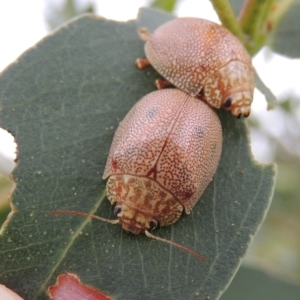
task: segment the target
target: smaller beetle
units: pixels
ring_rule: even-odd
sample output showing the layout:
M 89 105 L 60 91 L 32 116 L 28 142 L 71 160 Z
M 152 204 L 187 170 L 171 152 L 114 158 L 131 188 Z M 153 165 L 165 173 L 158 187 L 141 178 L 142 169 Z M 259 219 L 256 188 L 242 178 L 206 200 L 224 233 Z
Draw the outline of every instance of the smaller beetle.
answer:
M 210 21 L 198 18 L 179 18 L 170 21 L 157 28 L 152 35 L 145 29 L 140 29 L 139 33 L 142 39 L 146 41 L 145 46 L 145 52 L 147 59 L 137 59 L 136 64 L 139 68 L 143 68 L 151 64 L 157 72 L 173 85 L 191 95 L 196 96 L 204 100 L 213 107 L 218 108 L 223 107 L 237 117 L 243 116 L 247 117 L 250 113 L 253 99 L 254 85 L 254 72 L 251 62 L 251 58 L 239 40 L 225 28 L 217 24 Z M 158 81 L 157 87 L 164 87 L 158 83 L 162 81 Z

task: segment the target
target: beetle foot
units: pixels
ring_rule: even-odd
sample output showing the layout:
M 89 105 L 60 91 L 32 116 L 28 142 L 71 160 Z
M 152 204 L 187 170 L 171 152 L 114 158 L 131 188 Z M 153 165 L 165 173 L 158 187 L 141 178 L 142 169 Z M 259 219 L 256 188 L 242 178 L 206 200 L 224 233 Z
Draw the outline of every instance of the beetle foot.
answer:
M 155 81 L 155 85 L 158 90 L 164 89 L 168 87 L 172 86 L 172 85 L 169 81 L 161 79 L 158 79 Z
M 150 63 L 147 59 L 143 59 L 139 58 L 137 60 L 136 58 L 135 64 L 139 69 L 143 69 L 150 65 Z
M 141 40 L 146 41 L 148 40 L 150 36 L 150 32 L 145 28 L 142 28 L 138 30 L 139 38 L 140 36 Z

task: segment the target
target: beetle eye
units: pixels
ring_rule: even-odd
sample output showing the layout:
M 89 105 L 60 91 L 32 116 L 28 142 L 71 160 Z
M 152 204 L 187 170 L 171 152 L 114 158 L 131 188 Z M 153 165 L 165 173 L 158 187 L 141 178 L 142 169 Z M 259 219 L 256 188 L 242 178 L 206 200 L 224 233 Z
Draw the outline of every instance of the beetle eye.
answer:
M 224 107 L 229 108 L 231 105 L 233 100 L 231 96 L 227 97 L 223 105 Z
M 149 223 L 150 230 L 154 230 L 157 226 L 158 224 L 156 220 L 151 220 Z
M 122 208 L 121 205 L 117 205 L 114 207 L 114 211 L 113 211 L 115 216 L 119 216 L 117 215 L 121 212 Z

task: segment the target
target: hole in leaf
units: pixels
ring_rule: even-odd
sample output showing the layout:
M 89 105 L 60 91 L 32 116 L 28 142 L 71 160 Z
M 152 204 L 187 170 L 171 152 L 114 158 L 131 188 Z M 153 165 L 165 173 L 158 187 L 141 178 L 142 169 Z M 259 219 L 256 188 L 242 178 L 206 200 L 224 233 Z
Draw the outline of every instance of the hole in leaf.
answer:
M 59 299 L 72 300 L 88 299 L 95 300 L 112 300 L 113 298 L 102 292 L 90 286 L 86 285 L 82 283 L 77 275 L 69 273 L 58 275 L 57 279 L 56 284 L 48 288 L 48 294 L 51 300 Z
M 3 229 L 2 226 L 6 224 L 9 220 L 10 216 L 10 212 L 12 211 L 11 206 L 10 197 L 14 188 L 14 184 L 11 174 L 16 165 L 17 150 L 17 146 L 14 138 L 12 134 L 5 130 L 1 128 L 0 129 L 0 189 L 0 234 Z

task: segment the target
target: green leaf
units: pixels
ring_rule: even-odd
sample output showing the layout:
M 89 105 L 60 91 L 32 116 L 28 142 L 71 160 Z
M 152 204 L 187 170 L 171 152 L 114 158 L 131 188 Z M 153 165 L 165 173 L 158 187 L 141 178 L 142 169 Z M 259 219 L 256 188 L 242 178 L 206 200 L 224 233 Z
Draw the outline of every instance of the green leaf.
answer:
M 241 300 L 239 299 L 248 300 L 267 300 L 265 299 L 280 300 L 284 299 L 293 300 L 298 300 L 300 293 L 300 286 L 277 277 L 270 273 L 271 272 L 266 273 L 265 271 L 244 266 L 240 268 L 227 291 L 223 295 L 220 300 Z
M 283 15 L 282 19 L 279 23 L 270 42 L 270 45 L 275 52 L 288 56 L 292 58 L 300 58 L 300 29 L 299 25 L 300 11 L 300 0 L 295 0 L 288 10 L 286 14 Z
M 255 69 L 255 87 L 265 96 L 267 103 L 267 109 L 270 110 L 276 108 L 276 107 L 278 104 L 276 96 L 272 93 L 272 92 L 264 83 L 261 79 Z
M 144 56 L 143 45 L 137 34 L 137 27 L 142 25 L 150 28 L 158 13 L 149 9 L 147 18 L 125 23 L 119 23 L 88 15 L 73 21 L 50 35 L 24 54 L 1 75 L 0 82 L 0 125 L 14 134 L 18 145 L 18 166 L 12 174 L 17 185 L 13 195 L 13 204 L 16 210 L 0 237 L 0 282 L 19 293 L 26 299 L 46 299 L 46 288 L 55 283 L 57 275 L 66 271 L 77 274 L 85 284 L 89 284 L 118 299 L 190 299 L 198 295 L 197 299 L 217 299 L 232 279 L 252 239 L 266 215 L 273 193 L 275 168 L 273 164 L 261 166 L 254 161 L 250 151 L 248 130 L 244 121 L 233 118 L 231 114 L 222 110 L 218 111 L 223 126 L 224 138 L 222 157 L 215 177 L 190 215 L 185 215 L 174 225 L 157 230 L 155 234 L 182 244 L 204 255 L 209 261 L 205 263 L 176 248 L 150 239 L 143 235 L 134 236 L 122 230 L 120 226 L 68 215 L 52 216 L 51 211 L 68 209 L 94 213 L 107 218 L 113 218 L 111 206 L 105 196 L 105 183 L 102 179 L 104 167 L 114 132 L 126 113 L 141 97 L 154 89 L 153 81 L 159 76 L 151 67 L 141 71 L 134 66 L 135 58 Z
M 177 1 L 175 0 L 154 0 L 151 5 L 153 7 L 159 8 L 166 11 L 171 12 L 174 10 L 175 6 Z
M 10 212 L 9 201 L 10 192 L 13 187 L 13 185 L 12 183 L 7 176 L 5 176 L 0 173 L 0 229 L 2 225 L 2 224 L 5 220 L 9 212 Z

